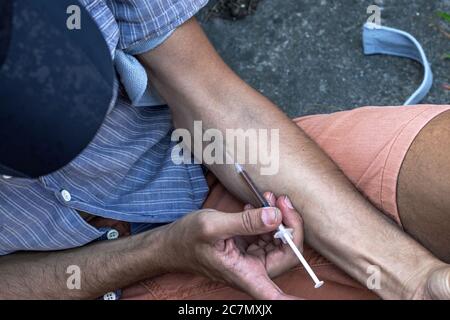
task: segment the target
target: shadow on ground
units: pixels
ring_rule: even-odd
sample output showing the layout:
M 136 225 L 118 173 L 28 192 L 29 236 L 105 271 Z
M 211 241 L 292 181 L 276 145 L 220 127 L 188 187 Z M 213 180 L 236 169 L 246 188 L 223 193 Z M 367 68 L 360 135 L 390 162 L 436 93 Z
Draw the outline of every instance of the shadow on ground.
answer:
M 450 11 L 450 0 L 260 0 L 255 13 L 241 20 L 233 21 L 215 18 L 206 20 L 207 11 L 217 0 L 212 1 L 198 16 L 207 34 L 227 63 L 250 84 L 274 101 L 290 116 L 332 112 L 367 105 L 401 105 L 419 85 L 422 79 L 422 69 L 419 64 L 407 59 L 383 56 L 364 56 L 362 52 L 361 37 L 362 26 L 369 16 L 365 11 L 370 4 L 379 4 L 382 8 L 382 25 L 399 28 L 412 34 L 421 42 L 431 63 L 435 78 L 432 90 L 423 103 L 450 104 L 450 91 L 442 86 L 450 82 L 450 60 L 443 59 L 444 53 L 450 53 L 450 39 L 439 29 L 446 26 L 437 19 L 436 11 L 441 10 Z

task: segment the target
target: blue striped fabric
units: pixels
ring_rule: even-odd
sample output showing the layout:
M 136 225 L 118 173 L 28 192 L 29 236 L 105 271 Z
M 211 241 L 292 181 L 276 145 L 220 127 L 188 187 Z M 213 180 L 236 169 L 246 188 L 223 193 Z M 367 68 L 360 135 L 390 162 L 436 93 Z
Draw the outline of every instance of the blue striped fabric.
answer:
M 118 45 L 119 49 L 125 50 L 139 44 L 144 41 L 161 36 L 166 34 L 187 20 L 209 1 L 207 0 L 106 0 L 118 23 L 120 34 L 119 43 Z
M 115 18 L 109 8 L 106 4 L 104 0 L 79 0 L 79 1 L 89 13 L 94 20 L 97 24 L 103 35 L 113 57 L 119 40 L 119 27 Z
M 35 180 L 4 177 L 0 180 L 0 256 L 22 250 L 57 250 L 81 246 L 101 237 L 103 233 L 86 223 L 75 210 L 84 211 L 98 216 L 131 222 L 133 231 L 141 231 L 150 228 L 156 224 L 169 222 L 201 207 L 208 191 L 202 168 L 198 165 L 175 165 L 170 157 L 175 142 L 171 142 L 172 122 L 168 106 L 132 107 L 125 96 L 119 95 L 117 103 L 111 111 L 91 144 L 71 163 L 59 171 Z M 113 57 L 116 48 L 125 49 L 130 46 L 138 45 L 164 35 L 192 16 L 207 0 L 80 0 L 99 25 L 110 48 Z

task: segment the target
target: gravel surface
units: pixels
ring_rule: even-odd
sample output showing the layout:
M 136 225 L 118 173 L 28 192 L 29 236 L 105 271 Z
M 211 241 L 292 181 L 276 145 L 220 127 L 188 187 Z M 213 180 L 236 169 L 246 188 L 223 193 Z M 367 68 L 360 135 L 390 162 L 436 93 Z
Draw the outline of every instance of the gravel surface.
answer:
M 444 54 L 450 53 L 450 39 L 443 31 L 450 32 L 450 28 L 438 19 L 436 12 L 440 10 L 450 11 L 450 0 L 259 0 L 255 11 L 241 19 L 233 20 L 207 16 L 217 0 L 211 0 L 208 6 L 199 13 L 198 17 L 209 37 L 227 63 L 249 83 L 276 103 L 290 116 L 332 112 L 367 105 L 401 105 L 419 85 L 422 79 L 421 65 L 408 59 L 384 56 L 364 56 L 362 52 L 361 36 L 362 26 L 368 18 L 367 7 L 374 3 L 382 8 L 382 24 L 409 32 L 421 42 L 431 63 L 435 79 L 432 90 L 423 102 L 441 104 L 450 103 L 450 91 L 444 88 L 450 81 L 450 59 L 443 59 Z

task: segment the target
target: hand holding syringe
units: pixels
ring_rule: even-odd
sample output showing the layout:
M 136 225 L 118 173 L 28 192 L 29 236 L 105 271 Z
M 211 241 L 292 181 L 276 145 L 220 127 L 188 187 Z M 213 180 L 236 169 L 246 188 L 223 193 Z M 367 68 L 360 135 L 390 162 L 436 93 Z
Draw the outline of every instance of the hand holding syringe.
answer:
M 281 223 L 275 235 L 276 238 L 280 238 L 283 242 L 288 244 L 300 261 L 314 282 L 315 284 L 315 289 L 320 287 L 325 283 L 322 281 L 320 281 L 294 243 L 292 239 L 292 229 L 288 229 Z M 270 207 L 270 205 L 264 197 L 262 196 L 250 177 L 242 167 L 242 166 L 236 163 L 235 166 L 237 172 L 238 172 L 257 199 L 262 207 Z

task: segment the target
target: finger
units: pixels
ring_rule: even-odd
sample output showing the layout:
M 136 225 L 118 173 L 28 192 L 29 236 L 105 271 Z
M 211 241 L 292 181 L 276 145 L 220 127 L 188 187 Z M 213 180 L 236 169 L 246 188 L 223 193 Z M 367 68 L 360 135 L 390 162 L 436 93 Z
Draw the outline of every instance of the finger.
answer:
M 270 278 L 264 268 L 255 268 L 255 265 L 245 258 L 241 262 L 234 264 L 234 272 L 227 272 L 224 278 L 227 282 L 245 292 L 256 299 L 263 300 L 290 300 L 298 298 L 285 294 Z M 225 241 L 226 251 L 231 251 L 235 250 L 235 244 L 232 238 L 229 240 Z M 263 256 L 264 252 L 262 252 Z
M 277 247 L 281 246 L 282 242 L 281 239 L 277 238 L 274 238 L 273 240 L 273 244 Z
M 293 240 L 296 245 L 302 246 L 303 240 L 303 220 L 300 214 L 296 210 L 293 206 L 290 200 L 287 196 L 280 196 L 276 202 L 276 206 L 281 209 L 282 215 L 282 220 L 284 225 L 288 228 L 294 229 L 294 235 L 293 233 L 294 238 Z
M 246 251 L 249 245 L 249 241 L 248 243 L 243 237 L 235 237 L 234 239 L 236 246 L 239 250 L 243 252 Z
M 276 250 L 280 249 L 273 244 L 274 243 L 269 243 L 268 245 L 264 247 L 265 252 L 268 253 L 275 250 Z
M 265 250 L 259 246 L 255 244 L 251 244 L 248 248 L 246 252 L 254 256 L 261 257 L 265 257 Z
M 262 208 L 246 210 L 240 213 L 236 213 L 232 214 L 228 213 L 216 212 L 208 216 L 210 220 L 205 222 L 209 225 L 206 229 L 211 233 L 208 234 L 217 238 L 226 238 L 240 235 L 244 236 L 249 235 L 257 235 L 267 233 L 276 230 L 282 220 L 282 216 L 280 210 L 277 208 L 267 207 L 269 208 Z
M 275 205 L 276 199 L 273 193 L 271 192 L 265 192 L 264 195 L 265 198 L 268 202 L 270 206 L 274 207 Z M 264 234 L 259 236 L 266 242 L 270 242 L 272 240 L 273 236 L 274 235 L 268 234 Z M 252 209 L 255 207 L 250 204 L 247 204 L 244 208 L 245 210 Z
M 272 233 L 266 233 L 268 234 L 264 234 L 259 236 L 265 243 L 269 243 L 272 242 L 274 238 L 274 234 Z
M 276 200 L 275 195 L 271 192 L 268 191 L 263 194 L 264 198 L 268 201 L 269 205 L 273 207 L 275 206 Z
M 288 295 L 287 295 L 271 280 L 267 274 L 265 274 L 258 277 L 252 277 L 244 282 L 241 289 L 256 299 L 261 300 L 290 300 L 296 298 Z
M 268 202 L 270 206 L 274 207 L 276 202 L 276 200 L 275 195 L 271 192 L 265 192 L 263 196 Z M 273 234 L 264 234 L 259 236 L 267 243 L 273 240 Z M 247 210 L 252 209 L 255 207 L 250 204 L 246 204 L 248 205 L 245 205 L 244 210 Z

